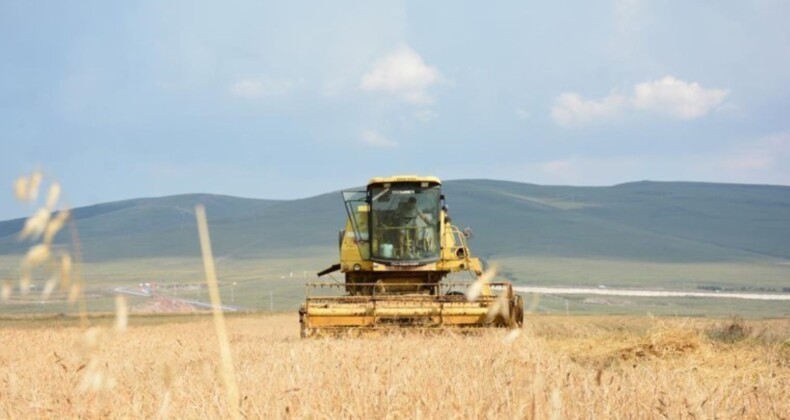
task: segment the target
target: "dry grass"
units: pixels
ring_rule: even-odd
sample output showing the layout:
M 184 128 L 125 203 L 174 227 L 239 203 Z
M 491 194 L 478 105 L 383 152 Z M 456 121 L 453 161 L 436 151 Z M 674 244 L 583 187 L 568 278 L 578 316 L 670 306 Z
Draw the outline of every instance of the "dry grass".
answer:
M 776 339 L 743 340 L 731 345 L 711 340 L 704 334 L 712 322 L 613 317 L 531 317 L 522 333 L 508 345 L 503 341 L 508 331 L 497 330 L 468 335 L 449 332 L 437 335 L 405 334 L 307 340 L 299 340 L 296 314 L 268 316 L 247 315 L 229 318 L 227 328 L 240 395 L 240 411 L 245 417 L 350 418 L 591 418 L 725 417 L 774 418 L 790 417 L 790 354 L 786 341 L 790 320 L 755 322 L 755 328 L 770 331 Z M 228 418 L 217 339 L 210 318 L 179 324 L 141 325 L 135 317 L 121 336 L 109 327 L 85 330 L 75 327 L 48 328 L 6 327 L 0 330 L 0 418 L 108 417 L 113 418 Z M 95 387 L 84 384 L 91 368 L 94 374 Z

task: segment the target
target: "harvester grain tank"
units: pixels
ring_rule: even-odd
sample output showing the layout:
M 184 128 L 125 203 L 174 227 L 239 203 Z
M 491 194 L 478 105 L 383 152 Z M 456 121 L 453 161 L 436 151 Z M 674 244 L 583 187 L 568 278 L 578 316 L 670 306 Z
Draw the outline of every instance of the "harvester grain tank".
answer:
M 480 260 L 472 256 L 467 243 L 468 235 L 452 224 L 441 188 L 441 181 L 437 177 L 395 176 L 371 178 L 365 190 L 342 192 L 348 218 L 339 236 L 340 262 L 317 274 L 321 277 L 339 271 L 344 274 L 344 281 L 308 283 L 306 299 L 300 310 L 301 336 L 309 336 L 319 332 L 389 327 L 429 328 L 445 326 L 467 327 L 498 326 L 518 327 L 523 323 L 523 302 L 508 282 L 492 282 L 480 277 L 484 274 Z M 474 281 L 452 282 L 444 280 L 450 273 L 469 272 Z

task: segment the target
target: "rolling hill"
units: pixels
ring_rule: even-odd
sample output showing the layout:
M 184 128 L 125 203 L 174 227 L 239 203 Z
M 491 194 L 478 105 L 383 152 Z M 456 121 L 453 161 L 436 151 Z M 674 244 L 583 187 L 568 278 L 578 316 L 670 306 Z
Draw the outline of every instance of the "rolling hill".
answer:
M 454 222 L 461 227 L 471 226 L 475 234 L 471 244 L 474 252 L 486 258 L 537 256 L 610 259 L 659 262 L 710 262 L 790 259 L 790 187 L 678 182 L 636 182 L 607 187 L 582 187 L 548 186 L 489 180 L 458 180 L 445 182 L 444 190 Z M 197 257 L 199 253 L 193 207 L 198 203 L 206 205 L 216 255 L 245 259 L 265 258 L 295 252 L 304 247 L 334 249 L 338 230 L 343 226 L 345 215 L 340 195 L 335 192 L 298 200 L 264 200 L 202 194 L 136 199 L 78 208 L 73 211 L 85 260 L 91 262 L 153 257 Z M 17 242 L 16 235 L 25 221 L 18 219 L 0 222 L 0 255 L 21 254 L 29 244 Z M 64 244 L 71 241 L 67 231 L 58 236 L 56 243 Z

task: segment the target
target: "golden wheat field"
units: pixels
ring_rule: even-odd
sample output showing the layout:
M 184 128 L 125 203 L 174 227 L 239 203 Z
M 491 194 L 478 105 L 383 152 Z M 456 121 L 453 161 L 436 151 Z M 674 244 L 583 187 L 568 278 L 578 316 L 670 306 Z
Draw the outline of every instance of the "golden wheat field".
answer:
M 523 418 L 787 418 L 790 414 L 790 320 L 748 321 L 747 329 L 733 336 L 727 321 L 622 317 L 567 317 L 531 316 L 518 334 L 499 329 L 470 334 L 456 332 L 375 334 L 353 337 L 300 339 L 296 314 L 235 316 L 226 319 L 235 380 L 239 391 L 238 414 L 248 418 Z M 214 325 L 210 317 L 169 319 L 130 318 L 128 329 L 116 329 L 110 320 L 92 322 L 98 326 L 83 328 L 65 323 L 53 327 L 51 321 L 6 321 L 0 331 L 0 418 L 230 418 L 234 413 L 228 406 Z

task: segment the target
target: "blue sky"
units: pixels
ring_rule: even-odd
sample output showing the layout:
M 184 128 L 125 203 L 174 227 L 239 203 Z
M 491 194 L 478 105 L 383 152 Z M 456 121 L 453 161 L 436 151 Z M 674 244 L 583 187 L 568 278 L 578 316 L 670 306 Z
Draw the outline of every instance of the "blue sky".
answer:
M 73 206 L 136 197 L 201 192 L 265 198 L 298 198 L 364 183 L 369 177 L 399 173 L 433 174 L 445 179 L 488 178 L 546 184 L 607 185 L 644 179 L 790 184 L 790 3 L 782 0 L 722 1 L 498 2 L 494 5 L 451 1 L 279 3 L 248 1 L 49 2 L 4 0 L 0 4 L 0 181 L 9 187 L 0 196 L 0 218 L 18 217 L 29 210 L 13 203 L 11 186 L 17 176 L 39 169 L 62 182 L 67 200 Z

